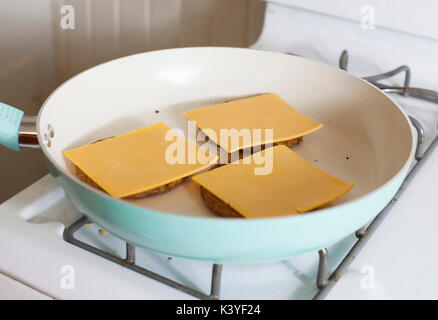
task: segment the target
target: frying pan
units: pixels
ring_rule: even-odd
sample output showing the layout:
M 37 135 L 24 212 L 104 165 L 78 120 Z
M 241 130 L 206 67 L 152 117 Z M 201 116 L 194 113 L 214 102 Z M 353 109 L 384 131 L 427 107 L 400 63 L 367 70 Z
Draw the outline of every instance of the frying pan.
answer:
M 53 92 L 43 105 L 37 119 L 37 136 L 50 172 L 76 207 L 99 226 L 130 243 L 168 255 L 221 263 L 250 263 L 280 260 L 326 247 L 351 234 L 373 219 L 398 190 L 414 157 L 414 137 L 409 120 L 397 104 L 371 84 L 333 67 L 295 56 L 246 49 L 209 47 L 174 49 L 144 53 L 122 58 L 97 66 L 70 79 Z M 302 113 L 323 125 L 322 129 L 305 137 L 302 144 L 293 148 L 299 155 L 335 176 L 355 184 L 354 188 L 344 197 L 315 211 L 303 214 L 263 219 L 229 219 L 215 216 L 202 203 L 197 185 L 189 181 L 169 193 L 135 201 L 115 199 L 77 180 L 63 155 L 63 151 L 87 144 L 95 140 L 120 134 L 162 121 L 172 128 L 187 130 L 184 112 L 195 108 L 266 92 L 275 92 Z M 7 146 L 18 149 L 18 126 L 22 115 L 16 109 L 3 105 L 1 140 Z

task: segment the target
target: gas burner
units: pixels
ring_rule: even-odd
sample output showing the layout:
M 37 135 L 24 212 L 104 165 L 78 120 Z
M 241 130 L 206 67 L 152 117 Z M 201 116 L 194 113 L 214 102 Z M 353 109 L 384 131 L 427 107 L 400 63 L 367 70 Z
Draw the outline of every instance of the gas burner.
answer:
M 438 137 L 423 151 L 424 139 L 424 129 L 419 121 L 410 116 L 411 121 L 418 134 L 415 157 L 416 161 L 398 191 L 392 199 L 376 217 L 373 221 L 355 233 L 357 239 L 345 257 L 330 275 L 328 269 L 329 256 L 326 248 L 319 250 L 319 262 L 316 282 L 317 292 L 313 299 L 323 299 L 348 267 L 401 196 L 411 181 L 431 152 L 437 145 Z M 219 264 L 212 264 L 211 289 L 209 294 L 199 291 L 139 266 L 136 262 L 134 245 L 126 243 L 126 255 L 124 259 L 81 241 L 74 237 L 75 233 L 90 221 L 84 216 L 64 230 L 64 240 L 74 245 L 120 265 L 176 289 L 200 299 L 213 300 L 220 298 L 220 285 L 223 266 Z M 390 71 L 373 76 L 362 77 L 363 79 L 371 83 L 386 93 L 397 94 L 407 97 L 411 97 L 431 102 L 438 104 L 438 92 L 426 89 L 410 87 L 411 72 L 408 66 L 404 65 Z M 390 86 L 378 82 L 403 72 L 405 76 L 403 86 Z M 339 60 L 339 67 L 347 72 L 348 58 L 348 52 L 344 49 Z

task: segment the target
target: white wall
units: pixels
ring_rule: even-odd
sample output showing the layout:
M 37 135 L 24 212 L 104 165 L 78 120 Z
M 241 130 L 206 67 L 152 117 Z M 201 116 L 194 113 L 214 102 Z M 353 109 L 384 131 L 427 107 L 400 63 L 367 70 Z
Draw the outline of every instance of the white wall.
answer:
M 46 98 L 59 84 L 76 74 L 96 64 L 122 56 L 145 51 L 166 48 L 188 46 L 219 45 L 228 46 L 246 46 L 255 41 L 262 28 L 265 4 L 258 0 L 0 0 L 0 101 L 19 107 L 29 114 L 36 114 Z M 45 174 L 46 170 L 39 150 L 26 150 L 16 152 L 0 147 L 0 203 Z M 75 30 L 65 30 L 61 28 L 60 21 L 63 15 L 60 10 L 63 5 L 72 5 L 75 10 Z
M 28 114 L 36 114 L 42 102 L 54 86 L 55 70 L 53 63 L 53 49 L 51 33 L 51 2 L 47 0 L 0 0 L 0 101 L 19 107 Z M 46 172 L 40 150 L 25 150 L 20 153 L 8 150 L 0 146 L 0 202 L 19 191 L 26 185 L 36 180 Z
M 221 45 L 228 46 L 247 46 L 256 40 L 262 28 L 265 4 L 258 0 L 62 0 L 53 2 L 53 9 L 54 19 L 59 19 L 61 6 L 69 4 L 75 8 L 76 20 L 75 30 L 54 29 L 57 79 L 64 80 L 81 71 L 99 63 L 118 57 L 145 51 L 176 47 L 189 46 Z
M 438 1 L 434 0 L 331 0 L 314 0 L 310 1 L 306 0 L 269 0 L 287 5 L 314 11 L 355 21 L 361 21 L 364 16 L 371 8 L 373 12 L 375 26 L 383 27 L 433 39 L 438 39 L 438 21 L 437 17 L 438 7 Z

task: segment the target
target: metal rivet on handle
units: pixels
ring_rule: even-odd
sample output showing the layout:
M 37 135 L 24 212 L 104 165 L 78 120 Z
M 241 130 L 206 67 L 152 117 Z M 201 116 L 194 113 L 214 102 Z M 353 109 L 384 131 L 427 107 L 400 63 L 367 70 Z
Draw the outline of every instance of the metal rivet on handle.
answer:
M 47 131 L 44 135 L 44 143 L 47 147 L 51 147 L 52 143 L 52 138 L 54 138 L 55 134 L 53 126 L 50 124 L 49 123 L 47 127 Z
M 51 139 L 48 133 L 45 133 L 44 136 L 44 143 L 47 147 L 51 147 Z
M 48 124 L 48 128 L 47 130 L 49 134 L 50 138 L 53 138 L 55 134 L 53 126 L 50 124 Z

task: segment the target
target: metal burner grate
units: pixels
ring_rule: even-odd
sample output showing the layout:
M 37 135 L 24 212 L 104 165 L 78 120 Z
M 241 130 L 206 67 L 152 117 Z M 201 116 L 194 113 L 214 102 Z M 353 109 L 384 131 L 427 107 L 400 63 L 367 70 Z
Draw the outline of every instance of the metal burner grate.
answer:
M 139 266 L 136 264 L 135 251 L 135 246 L 126 242 L 126 255 L 125 260 L 98 248 L 92 246 L 75 238 L 74 235 L 79 229 L 90 222 L 86 216 L 83 216 L 64 231 L 64 239 L 68 242 L 72 244 L 95 254 L 125 267 L 148 277 L 171 287 L 198 298 L 206 300 L 212 300 L 219 299 L 220 289 L 220 284 L 222 269 L 222 265 L 218 264 L 213 264 L 212 269 L 211 291 L 209 295 L 184 285 Z
M 415 157 L 417 161 L 410 171 L 397 192 L 392 199 L 371 223 L 356 232 L 357 240 L 345 257 L 334 271 L 329 275 L 328 266 L 329 256 L 325 248 L 318 251 L 319 261 L 316 283 L 318 291 L 313 299 L 323 299 L 345 271 L 398 200 L 421 167 L 428 156 L 438 143 L 438 136 L 434 139 L 427 149 L 423 150 L 425 132 L 420 122 L 410 115 L 410 119 L 418 134 Z M 137 265 L 135 257 L 135 246 L 126 242 L 126 258 L 122 259 L 114 255 L 90 245 L 75 238 L 73 234 L 90 221 L 84 216 L 64 230 L 64 239 L 72 244 L 132 270 L 164 284 L 200 299 L 213 300 L 219 299 L 222 268 L 222 264 L 213 264 L 212 269 L 211 289 L 210 294 L 206 294 L 153 272 Z M 371 83 L 386 93 L 397 94 L 415 98 L 438 104 L 438 92 L 426 89 L 410 87 L 410 80 L 411 72 L 408 66 L 401 66 L 388 72 L 363 78 Z M 402 87 L 383 85 L 378 81 L 393 77 L 403 71 L 405 75 L 404 83 Z M 339 67 L 347 72 L 348 58 L 348 52 L 344 49 L 339 60 Z
M 401 196 L 424 163 L 426 159 L 438 143 L 438 137 L 437 135 L 427 149 L 424 150 L 425 132 L 420 122 L 410 115 L 409 117 L 412 123 L 417 132 L 417 143 L 415 155 L 416 162 L 409 172 L 398 191 L 392 199 L 382 210 L 371 223 L 356 232 L 357 240 L 345 257 L 329 277 L 328 275 L 327 266 L 328 257 L 326 252 L 320 252 L 320 263 L 318 271 L 318 279 L 325 279 L 318 283 L 319 290 L 313 299 L 323 299 L 334 285 L 338 279 L 342 276 L 348 267 L 389 212 Z M 410 87 L 410 76 L 411 74 L 409 66 L 401 66 L 388 72 L 373 76 L 364 77 L 364 79 L 371 83 L 386 93 L 393 93 L 405 96 L 411 97 L 438 104 L 438 92 L 426 89 Z M 390 86 L 378 82 L 391 77 L 403 72 L 405 73 L 404 85 L 402 87 Z M 348 51 L 344 50 L 341 55 L 339 61 L 339 67 L 343 70 L 347 71 L 348 63 Z

